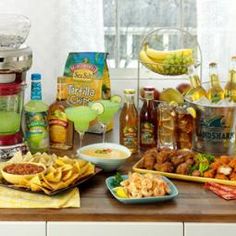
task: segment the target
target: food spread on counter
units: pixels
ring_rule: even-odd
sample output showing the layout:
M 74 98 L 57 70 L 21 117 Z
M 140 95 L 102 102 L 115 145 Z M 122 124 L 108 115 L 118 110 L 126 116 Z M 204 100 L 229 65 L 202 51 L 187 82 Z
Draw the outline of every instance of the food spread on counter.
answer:
M 150 84 L 137 90 L 130 88 L 124 90 L 124 102 L 119 94 L 111 96 L 110 78 L 106 60 L 108 54 L 99 52 L 75 52 L 68 55 L 63 76 L 58 76 L 56 101 L 49 106 L 43 101 L 42 96 L 41 74 L 35 72 L 31 76 L 31 99 L 24 106 L 24 92 L 26 81 L 26 72 L 32 66 L 32 50 L 28 47 L 20 48 L 12 42 L 0 49 L 4 56 L 0 71 L 0 159 L 8 162 L 2 162 L 0 166 L 0 184 L 7 187 L 51 195 L 59 193 L 69 188 L 74 187 L 97 173 L 96 165 L 107 172 L 115 171 L 125 164 L 132 153 L 139 157 L 139 149 L 145 153 L 133 168 L 134 172 L 124 176 L 119 174 L 109 177 L 106 181 L 107 186 L 115 198 L 124 203 L 144 203 L 170 200 L 178 196 L 178 191 L 172 182 L 165 177 L 202 182 L 209 182 L 204 186 L 226 199 L 233 199 L 235 195 L 235 190 L 218 184 L 236 185 L 236 124 L 235 119 L 236 99 L 235 95 L 236 81 L 236 56 L 232 56 L 228 82 L 223 85 L 219 77 L 216 62 L 209 63 L 209 78 L 207 83 L 202 83 L 197 71 L 199 64 L 196 60 L 196 48 L 190 45 L 160 50 L 155 49 L 150 42 L 145 42 L 141 47 L 138 59 L 146 68 L 158 74 L 172 76 L 188 74 L 189 83 L 181 83 L 176 88 L 170 87 L 161 90 Z M 106 132 L 112 129 L 116 122 L 114 118 L 121 108 L 119 123 L 119 139 L 121 145 L 105 142 Z M 48 153 L 60 150 L 67 154 L 67 150 L 73 149 L 74 129 L 79 133 L 79 148 L 76 152 L 76 158 Z M 101 147 L 83 146 L 82 140 L 87 137 L 86 132 L 103 134 L 102 138 L 96 136 L 95 144 Z M 136 93 L 141 95 L 141 109 L 136 105 L 135 98 Z
M 1 183 L 11 187 L 21 188 L 30 190 L 33 192 L 43 192 L 50 195 L 55 191 L 63 190 L 73 185 L 79 181 L 87 177 L 95 174 L 95 166 L 89 162 L 79 159 L 72 159 L 66 156 L 61 157 L 54 154 L 38 153 L 34 154 L 28 153 L 22 156 L 21 153 L 16 153 L 8 165 L 8 162 L 2 164 L 1 173 L 2 174 Z

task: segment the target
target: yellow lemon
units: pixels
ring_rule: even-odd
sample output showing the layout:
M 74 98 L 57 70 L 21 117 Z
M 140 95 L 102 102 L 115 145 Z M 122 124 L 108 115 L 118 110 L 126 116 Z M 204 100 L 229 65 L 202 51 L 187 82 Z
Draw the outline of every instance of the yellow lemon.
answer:
M 113 189 L 116 195 L 120 198 L 128 198 L 128 196 L 124 188 L 122 187 L 117 187 Z

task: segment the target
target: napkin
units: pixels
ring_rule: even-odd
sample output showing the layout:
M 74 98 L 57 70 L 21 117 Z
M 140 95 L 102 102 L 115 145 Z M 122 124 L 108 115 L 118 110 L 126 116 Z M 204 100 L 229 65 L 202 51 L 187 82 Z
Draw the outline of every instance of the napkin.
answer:
M 0 186 L 0 208 L 67 208 L 71 207 L 78 208 L 80 207 L 80 196 L 78 188 L 74 188 L 68 191 L 63 192 L 63 193 L 52 196 L 49 196 L 42 194 L 26 192 L 21 191 L 8 188 Z

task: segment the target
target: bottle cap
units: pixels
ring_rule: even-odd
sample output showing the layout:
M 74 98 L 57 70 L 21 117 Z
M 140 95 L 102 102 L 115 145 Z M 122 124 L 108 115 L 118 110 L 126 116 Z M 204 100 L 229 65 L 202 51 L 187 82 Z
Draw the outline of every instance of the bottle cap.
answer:
M 124 94 L 135 94 L 136 93 L 135 89 L 124 89 Z
M 41 74 L 37 73 L 33 73 L 31 76 L 31 80 L 41 80 Z

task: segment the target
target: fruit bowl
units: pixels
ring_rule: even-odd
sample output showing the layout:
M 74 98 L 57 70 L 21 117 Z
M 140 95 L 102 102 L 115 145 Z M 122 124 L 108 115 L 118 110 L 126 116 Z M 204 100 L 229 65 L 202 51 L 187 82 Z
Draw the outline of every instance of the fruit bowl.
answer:
M 195 67 L 200 65 L 201 61 L 198 57 L 201 53 L 199 45 L 195 37 L 187 31 L 181 30 L 177 28 L 161 28 L 151 32 L 147 34 L 142 43 L 141 48 L 139 54 L 139 60 L 145 67 L 154 72 L 163 75 L 174 76 L 186 74 L 190 65 L 195 65 Z

